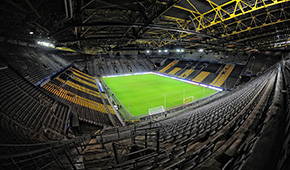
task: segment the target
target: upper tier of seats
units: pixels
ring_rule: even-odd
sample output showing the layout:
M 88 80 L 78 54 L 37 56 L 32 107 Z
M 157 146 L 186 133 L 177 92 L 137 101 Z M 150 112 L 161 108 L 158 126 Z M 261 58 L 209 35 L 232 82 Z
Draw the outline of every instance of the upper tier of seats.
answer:
M 105 75 L 111 75 L 122 74 L 140 72 L 147 72 L 153 70 L 154 67 L 150 60 L 147 59 L 142 57 L 138 58 L 128 57 L 124 56 L 119 58 L 112 58 L 108 56 L 102 56 L 104 57 L 94 58 L 90 59 L 92 60 L 84 61 L 78 61 L 77 64 L 84 68 L 84 70 L 88 73 L 92 75 L 100 75 L 104 76 Z M 82 58 L 79 60 L 83 60 L 83 56 Z
M 22 76 L 33 84 L 37 84 L 39 82 L 44 78 L 51 75 L 67 66 L 72 63 L 63 59 L 64 54 L 55 51 L 51 52 L 43 50 L 30 47 L 18 46 L 6 44 L 0 44 L 5 48 L 0 48 L 1 58 L 22 75 Z

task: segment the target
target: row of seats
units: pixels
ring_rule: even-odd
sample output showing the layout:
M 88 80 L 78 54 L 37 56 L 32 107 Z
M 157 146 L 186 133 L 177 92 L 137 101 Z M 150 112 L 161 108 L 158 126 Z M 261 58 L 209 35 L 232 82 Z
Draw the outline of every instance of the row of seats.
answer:
M 201 71 L 200 74 L 199 74 L 193 79 L 191 80 L 197 82 L 202 82 L 210 73 L 205 71 Z
M 55 80 L 59 82 L 60 84 L 64 84 L 68 86 L 68 88 L 71 88 L 77 90 L 77 91 L 89 94 L 89 96 L 93 98 L 98 101 L 101 97 L 99 93 L 99 92 L 96 91 L 95 87 L 91 88 L 88 88 L 84 85 L 79 85 L 78 83 L 74 83 L 74 82 L 70 80 L 66 80 L 62 79 L 59 77 L 58 76 Z
M 180 69 L 182 68 L 176 67 L 167 74 L 174 75 L 180 70 L 182 70 Z
M 29 131 L 28 135 L 29 134 L 35 134 L 27 136 L 27 133 L 19 133 L 19 135 L 25 135 L 24 139 L 27 138 L 33 141 L 45 140 L 45 138 L 56 140 L 64 139 L 66 134 L 67 123 L 69 118 L 70 110 L 69 106 L 62 103 L 56 101 L 46 95 L 39 89 L 31 84 L 11 69 L 7 68 L 8 69 L 1 70 L 0 74 L 1 84 L 1 103 L 1 114 L 3 118 L 2 120 L 8 120 L 5 122 L 11 122 L 14 124 L 9 124 L 10 128 L 2 127 L 4 129 L 9 129 L 13 128 L 15 122 L 15 127 L 20 127 Z M 12 143 L 17 142 L 23 143 L 22 138 L 18 139 L 18 135 L 11 135 L 15 137 L 15 140 L 12 140 Z M 2 139 L 1 143 L 5 143 L 6 139 L 11 143 L 11 138 L 0 138 Z M 12 136 L 8 133 L 14 134 L 18 130 L 12 131 L 7 131 L 7 136 Z M 4 133 L 6 131 L 1 131 Z
M 289 56 L 288 54 L 288 59 L 284 61 L 283 66 L 284 64 L 283 71 L 283 76 L 285 83 L 284 90 L 286 91 L 285 96 L 285 113 L 286 113 L 284 118 L 285 122 L 285 128 L 283 134 L 284 134 L 282 143 L 279 145 L 282 146 L 280 154 L 281 154 L 278 163 L 277 169 L 281 169 L 285 170 L 290 167 L 289 162 L 290 162 L 289 158 L 290 158 L 290 117 L 290 61 Z M 279 106 L 279 104 L 277 103 L 275 104 Z
M 44 85 L 43 88 L 56 95 L 61 97 L 62 98 L 71 102 L 87 108 L 95 110 L 100 112 L 107 113 L 107 112 L 104 105 L 98 102 L 93 101 L 78 95 L 70 91 L 68 91 L 61 87 L 54 84 L 54 81 L 53 81 Z

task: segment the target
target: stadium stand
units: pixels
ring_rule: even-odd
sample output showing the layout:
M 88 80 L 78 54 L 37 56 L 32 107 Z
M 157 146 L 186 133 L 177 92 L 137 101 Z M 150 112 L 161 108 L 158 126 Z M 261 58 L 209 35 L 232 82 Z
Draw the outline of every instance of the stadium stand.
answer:
M 77 62 L 78 65 L 81 66 L 82 70 L 86 70 L 88 74 L 95 75 L 103 75 L 101 76 L 110 75 L 123 74 L 137 72 L 143 72 L 150 71 L 153 69 L 153 65 L 147 58 L 143 58 L 137 57 L 135 58 L 127 56 L 122 56 L 122 58 L 108 58 L 105 56 L 98 58 L 93 58 L 92 60 L 84 61 Z
M 19 46 L 15 46 L 7 44 L 0 44 L 6 49 L 3 51 L 1 51 L 2 55 L 2 59 L 6 62 L 12 67 L 20 73 L 22 74 L 22 76 L 32 83 L 38 85 L 39 82 L 46 77 L 48 77 L 53 74 L 57 72 L 65 67 L 69 66 L 71 63 L 64 59 L 62 59 L 66 57 L 61 53 L 57 53 L 57 55 L 51 52 L 47 51 L 43 51 L 30 47 Z
M 78 70 L 74 68 L 69 68 L 69 69 L 53 80 L 44 85 L 43 88 L 49 92 L 51 96 L 63 102 L 73 106 L 71 111 L 76 114 L 80 120 L 89 123 L 101 126 L 108 125 L 112 125 L 111 121 L 108 114 L 112 114 L 113 118 L 113 121 L 120 125 L 118 119 L 115 115 L 114 111 L 105 97 L 105 103 L 102 102 L 101 94 L 100 93 L 93 77 Z
M 89 143 L 87 137 L 80 137 L 75 139 L 63 141 L 62 143 L 42 144 L 45 146 L 42 150 L 37 149 L 33 150 L 33 154 L 29 152 L 21 153 L 26 156 L 25 164 L 18 161 L 18 155 L 0 157 L 1 163 L 1 168 L 18 166 L 23 167 L 44 166 L 49 165 L 52 161 L 58 162 L 57 166 L 68 169 L 82 166 L 88 169 L 92 168 L 115 169 L 150 169 L 154 168 L 171 169 L 237 169 L 267 169 L 267 166 L 273 167 L 278 160 L 281 149 L 274 151 L 279 155 L 274 159 L 266 155 L 284 140 L 283 133 L 272 133 L 266 132 L 272 128 L 279 129 L 277 125 L 285 119 L 281 116 L 273 106 L 282 101 L 281 90 L 283 84 L 281 68 L 281 64 L 274 66 L 265 73 L 245 84 L 240 86 L 232 91 L 221 96 L 210 102 L 195 109 L 165 119 L 161 119 L 151 124 L 144 124 L 123 128 L 112 129 L 108 131 L 104 131 Z M 37 163 L 33 160 L 36 156 L 42 161 L 45 155 L 51 155 L 54 151 L 56 157 L 50 157 L 46 163 L 40 161 Z M 125 148 L 131 148 L 131 152 L 121 152 Z M 287 164 L 284 160 L 280 160 L 280 166 Z M 271 145 L 278 136 L 279 141 L 276 139 L 277 144 Z M 267 141 L 263 140 L 264 136 L 270 137 Z M 33 145 L 25 146 L 29 150 Z M 83 161 L 78 161 L 81 156 Z M 60 159 L 65 156 L 67 159 Z M 14 161 L 6 161 L 8 159 Z
M 290 0 L 121 0 L 2 0 L 0 6 L 0 170 L 243 170 L 290 170 Z
M 1 128 L 1 143 L 5 143 L 8 141 L 18 143 L 27 143 L 41 141 L 46 141 L 47 139 L 56 140 L 60 140 L 66 138 L 68 122 L 70 115 L 70 107 L 60 102 L 54 100 L 45 94 L 39 89 L 28 82 L 9 67 L 7 69 L 1 70 L 1 90 L 1 115 L 2 119 Z
M 62 140 L 73 134 L 70 129 L 71 119 L 73 114 L 78 116 L 75 118 L 91 124 L 102 126 L 122 126 L 115 114 L 105 95 L 101 96 L 98 88 L 95 83 L 94 77 L 84 73 L 75 68 L 71 67 L 67 69 L 71 63 L 65 60 L 61 53 L 43 50 L 39 52 L 36 48 L 3 44 L 8 49 L 15 49 L 8 52 L 6 50 L 1 52 L 1 87 L 6 87 L 1 89 L 1 134 L 4 138 L 0 142 L 3 143 L 30 143 L 41 142 L 49 140 Z M 70 73 L 70 77 L 65 73 Z M 110 113 L 108 117 L 108 110 Z
M 286 120 L 284 126 L 285 127 L 283 130 L 283 126 L 280 126 L 281 128 L 280 132 L 281 132 L 284 134 L 282 144 L 279 146 L 283 146 L 282 147 L 280 154 L 280 157 L 278 162 L 277 169 L 286 169 L 290 166 L 289 163 L 289 157 L 287 151 L 289 151 L 290 147 L 290 101 L 290 65 L 289 56 L 288 59 L 283 62 L 283 68 L 282 66 L 283 75 L 283 79 L 285 83 L 285 84 L 284 88 L 287 92 L 284 97 L 285 97 L 285 108 L 284 108 L 286 113 L 284 117 L 284 120 Z M 283 109 L 282 112 L 281 114 L 281 110 L 284 107 L 277 102 L 282 102 L 278 100 L 277 99 L 276 107 L 273 108 L 279 110 L 279 114 L 282 115 L 283 115 Z M 280 123 L 283 125 L 284 121 Z M 278 96 L 276 97 L 280 97 L 282 96 Z M 274 127 L 270 127 L 268 128 L 272 128 Z
M 227 65 L 219 63 L 211 63 L 204 61 L 181 60 L 176 64 L 171 58 L 171 60 L 167 59 L 163 67 L 160 68 L 159 72 L 179 77 L 194 81 L 200 83 L 207 84 L 219 87 L 227 88 L 231 88 L 234 87 L 240 77 L 245 66 L 241 65 L 227 64 Z

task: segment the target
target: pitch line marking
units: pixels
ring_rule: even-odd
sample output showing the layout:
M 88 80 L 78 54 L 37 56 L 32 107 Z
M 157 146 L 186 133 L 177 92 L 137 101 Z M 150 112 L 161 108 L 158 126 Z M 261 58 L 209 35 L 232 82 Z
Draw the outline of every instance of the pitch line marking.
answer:
M 152 104 L 145 99 L 143 100 L 146 102 L 152 106 L 154 106 Z

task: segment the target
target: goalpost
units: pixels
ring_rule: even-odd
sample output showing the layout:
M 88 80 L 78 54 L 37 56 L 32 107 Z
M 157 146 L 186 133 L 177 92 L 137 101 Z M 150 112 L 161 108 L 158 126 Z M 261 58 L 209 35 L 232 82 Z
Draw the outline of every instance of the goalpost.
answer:
M 165 112 L 165 110 L 163 106 L 164 105 L 152 108 L 149 108 L 148 111 L 149 115 L 153 115 L 158 113 Z
M 183 99 L 183 104 L 191 103 L 191 102 L 195 101 L 195 97 L 193 96 L 188 97 Z

